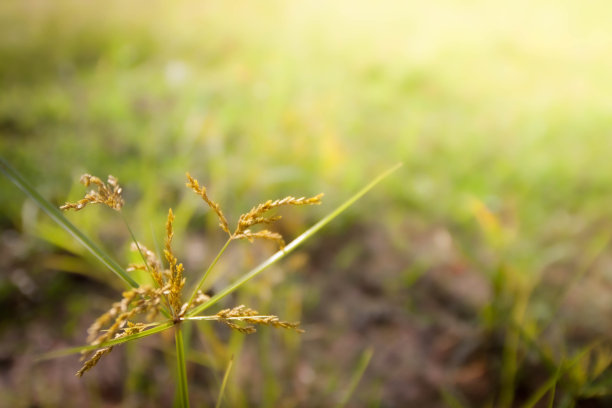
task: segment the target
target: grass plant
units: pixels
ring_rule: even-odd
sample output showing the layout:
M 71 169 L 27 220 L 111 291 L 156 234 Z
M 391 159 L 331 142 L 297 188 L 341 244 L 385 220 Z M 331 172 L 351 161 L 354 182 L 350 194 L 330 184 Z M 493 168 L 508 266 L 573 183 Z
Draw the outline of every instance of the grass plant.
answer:
M 222 274 L 255 269 L 246 256 L 233 256 L 246 248 L 221 230 L 207 236 L 206 262 L 189 268 L 191 239 L 220 221 L 213 214 L 204 218 L 200 198 L 180 185 L 186 168 L 196 174 L 232 220 L 264 197 L 283 197 L 295 191 L 326 192 L 325 205 L 339 205 L 333 190 L 352 191 L 378 167 L 404 160 L 408 177 L 395 177 L 380 188 L 378 208 L 365 202 L 335 222 L 322 242 L 324 249 L 341 240 L 343 260 L 323 258 L 316 263 L 368 280 L 376 278 L 374 301 L 394 311 L 390 330 L 409 331 L 417 341 L 433 332 L 441 339 L 460 337 L 444 369 L 481 362 L 480 394 L 451 375 L 423 385 L 415 394 L 405 395 L 394 371 L 374 359 L 368 373 L 380 378 L 380 396 L 364 383 L 355 391 L 366 406 L 387 405 L 413 398 L 432 398 L 416 406 L 443 404 L 433 388 L 441 386 L 465 406 L 518 406 L 546 388 L 538 406 L 554 392 L 555 405 L 560 406 L 610 386 L 611 369 L 595 378 L 585 360 L 605 362 L 605 352 L 595 348 L 569 370 L 566 365 L 594 339 L 611 337 L 606 322 L 610 313 L 609 284 L 612 178 L 610 170 L 612 70 L 610 2 L 552 1 L 439 0 L 435 2 L 295 1 L 264 0 L 236 7 L 232 2 L 109 0 L 105 2 L 9 0 L 0 4 L 0 155 L 9 159 L 21 176 L 1 164 L 4 173 L 28 193 L 61 205 L 66 197 L 83 197 L 76 182 L 67 196 L 66 187 L 84 171 L 106 176 L 108 168 L 122 181 L 127 203 L 119 214 L 98 206 L 65 216 L 45 200 L 21 200 L 6 177 L 0 177 L 0 250 L 8 266 L 0 277 L 0 305 L 5 312 L 3 337 L 19 333 L 18 341 L 7 341 L 0 361 L 9 363 L 22 347 L 36 347 L 26 336 L 41 329 L 27 320 L 37 300 L 59 287 L 67 302 L 52 301 L 60 314 L 65 303 L 77 304 L 83 296 L 72 288 L 83 279 L 114 288 L 97 309 L 100 313 L 116 301 L 114 294 L 147 284 L 156 289 L 147 270 L 128 271 L 126 259 L 147 266 L 145 247 L 130 252 L 121 219 L 129 220 L 130 233 L 162 261 L 167 208 L 173 207 L 174 252 L 189 270 L 182 300 L 187 303 L 201 281 L 201 290 L 229 288 L 247 277 Z M 253 341 L 280 335 L 283 343 L 271 353 L 264 379 L 253 380 L 237 358 L 250 355 L 252 345 L 235 329 L 221 342 L 215 322 L 196 320 L 182 324 L 188 370 L 197 362 L 207 366 L 206 376 L 218 387 L 231 354 L 237 359 L 226 394 L 226 405 L 243 407 L 262 394 L 290 406 L 294 396 L 277 391 L 289 386 L 284 363 L 303 355 L 310 335 L 266 329 Z M 312 286 L 325 290 L 308 274 L 293 275 L 274 288 L 272 301 L 265 299 L 280 273 L 273 268 L 232 296 L 232 303 L 200 304 L 199 314 L 214 315 L 219 309 L 249 304 L 267 316 L 293 302 L 300 305 L 280 316 L 290 321 L 321 313 L 320 293 L 311 293 Z M 37 405 L 45 383 L 45 403 L 70 392 L 70 382 L 51 383 L 44 364 L 22 379 L 14 367 L 8 374 L 19 386 L 2 381 L 0 391 L 9 405 Z M 343 351 L 331 367 L 323 361 L 308 361 L 318 378 L 302 387 L 313 392 L 328 386 L 319 405 L 332 405 L 358 351 Z M 131 338 L 162 332 L 156 351 L 175 361 L 172 324 L 170 310 L 163 299 L 159 320 Z M 281 226 L 284 236 L 297 236 L 323 208 L 299 212 Z M 71 318 L 50 341 L 73 336 L 78 313 L 68 312 Z M 40 285 L 33 300 L 12 281 L 27 278 Z M 414 374 L 410 353 L 395 349 L 404 376 Z M 30 247 L 26 255 L 11 255 L 5 239 Z M 387 333 L 379 329 L 371 337 L 360 332 L 360 350 Z M 443 305 L 431 302 L 448 281 L 453 297 L 444 292 Z M 285 273 L 306 256 L 302 251 L 286 261 Z M 371 250 L 378 263 L 351 262 Z M 472 331 L 457 335 L 447 315 Z M 207 353 L 188 346 L 196 335 Z M 85 383 L 104 373 L 99 367 L 84 379 Z M 472 278 L 483 285 L 460 291 Z M 95 398 L 105 399 L 98 386 L 90 386 Z M 347 228 L 360 228 L 361 234 L 347 234 Z M 352 326 L 334 340 L 353 334 Z M 140 353 L 143 341 L 130 345 Z M 278 260 L 293 248 L 289 242 Z M 292 343 L 292 358 L 283 346 Z M 232 269 L 231 259 L 244 260 Z M 295 362 L 292 375 L 303 369 Z
M 114 304 L 89 327 L 87 341 L 89 345 L 49 353 L 42 358 L 50 358 L 80 352 L 85 363 L 76 373 L 80 377 L 91 369 L 117 345 L 173 328 L 175 336 L 178 404 L 182 407 L 189 407 L 188 380 L 186 366 L 186 348 L 182 324 L 192 321 L 218 321 L 243 334 L 255 333 L 255 325 L 261 325 L 295 330 L 300 333 L 299 322 L 286 322 L 273 315 L 264 315 L 243 305 L 219 311 L 213 315 L 203 315 L 199 314 L 241 286 L 294 249 L 341 213 L 388 175 L 398 168 L 399 164 L 383 173 L 304 233 L 287 245 L 279 234 L 266 229 L 252 232 L 251 227 L 271 224 L 280 219 L 279 215 L 269 216 L 268 212 L 282 206 L 296 206 L 320 204 L 322 194 L 309 198 L 297 198 L 289 196 L 279 200 L 269 200 L 252 208 L 241 216 L 233 233 L 219 205 L 209 198 L 206 191 L 191 175 L 187 174 L 187 184 L 217 215 L 221 229 L 227 233 L 229 238 L 193 289 L 187 301 L 183 302 L 183 289 L 185 285 L 184 268 L 173 253 L 172 242 L 174 236 L 173 223 L 175 218 L 171 208 L 168 212 L 164 253 L 166 268 L 156 254 L 134 239 L 133 246 L 140 254 L 144 263 L 132 265 L 124 270 L 117 267 L 112 263 L 106 263 L 130 288 L 122 293 L 122 299 Z M 245 239 L 251 242 L 256 239 L 271 240 L 277 242 L 280 248 L 278 252 L 263 263 L 211 298 L 200 291 L 206 278 L 231 241 Z M 89 191 L 82 200 L 72 203 L 68 202 L 60 207 L 64 211 L 72 210 L 79 211 L 91 204 L 101 204 L 119 212 L 123 206 L 122 189 L 115 177 L 109 175 L 107 183 L 94 176 L 85 173 L 80 182 L 86 186 L 94 185 L 98 189 Z M 0 159 L 0 170 L 54 218 L 57 222 L 82 241 L 102 259 L 112 259 L 100 249 L 91 243 L 41 196 L 5 160 Z M 150 276 L 149 283 L 137 284 L 129 275 L 129 271 L 146 270 Z M 370 352 L 365 354 L 358 370 L 359 375 L 352 380 L 351 389 L 355 387 L 371 356 Z M 220 398 L 227 382 L 230 366 L 227 370 L 221 388 Z M 165 315 L 167 319 L 157 320 L 157 315 Z M 146 323 L 137 318 L 144 315 Z M 350 396 L 350 389 L 344 400 Z

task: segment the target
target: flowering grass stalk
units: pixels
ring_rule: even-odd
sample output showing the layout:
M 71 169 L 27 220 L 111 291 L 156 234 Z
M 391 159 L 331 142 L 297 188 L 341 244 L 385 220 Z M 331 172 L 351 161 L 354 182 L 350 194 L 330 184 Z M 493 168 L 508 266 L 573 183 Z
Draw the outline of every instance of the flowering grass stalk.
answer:
M 84 363 L 76 375 L 81 376 L 94 367 L 103 356 L 111 352 L 114 346 L 151 335 L 174 327 L 177 362 L 178 401 L 182 407 L 189 407 L 188 383 L 185 359 L 185 345 L 182 332 L 182 323 L 199 320 L 218 321 L 244 334 L 254 333 L 258 324 L 302 332 L 298 322 L 286 322 L 273 315 L 263 315 L 255 310 L 242 305 L 220 311 L 211 315 L 199 315 L 204 311 L 237 289 L 291 252 L 341 213 L 402 164 L 396 165 L 379 176 L 318 222 L 287 245 L 281 235 L 266 228 L 253 232 L 252 227 L 272 224 L 282 218 L 277 215 L 268 215 L 270 211 L 282 206 L 317 205 L 321 203 L 322 194 L 307 198 L 286 197 L 278 200 L 269 200 L 252 208 L 240 217 L 233 232 L 219 205 L 210 198 L 205 187 L 200 186 L 197 180 L 187 173 L 187 186 L 202 198 L 218 217 L 220 228 L 228 235 L 228 239 L 195 286 L 186 302 L 182 300 L 185 283 L 184 268 L 175 255 L 172 248 L 174 215 L 171 208 L 168 212 L 164 256 L 166 265 L 151 251 L 136 240 L 132 232 L 133 248 L 141 254 L 142 263 L 130 265 L 126 270 L 122 268 L 67 220 L 60 212 L 37 193 L 35 189 L 0 157 L 0 171 L 28 195 L 57 222 L 84 244 L 86 248 L 129 285 L 129 290 L 122 293 L 122 298 L 88 328 L 88 345 L 48 353 L 40 358 L 53 358 L 68 354 L 81 353 Z M 200 290 L 204 282 L 231 242 L 240 239 L 245 239 L 251 242 L 257 239 L 270 240 L 278 244 L 279 250 L 267 260 L 218 292 L 215 296 L 209 297 Z M 79 211 L 91 204 L 103 204 L 119 212 L 123 205 L 122 190 L 116 178 L 109 176 L 106 183 L 97 177 L 86 174 L 80 180 L 86 186 L 94 185 L 98 190 L 91 190 L 79 202 L 63 204 L 60 209 Z M 154 285 L 139 285 L 128 273 L 134 270 L 147 270 Z M 166 318 L 161 320 L 155 320 L 160 313 Z

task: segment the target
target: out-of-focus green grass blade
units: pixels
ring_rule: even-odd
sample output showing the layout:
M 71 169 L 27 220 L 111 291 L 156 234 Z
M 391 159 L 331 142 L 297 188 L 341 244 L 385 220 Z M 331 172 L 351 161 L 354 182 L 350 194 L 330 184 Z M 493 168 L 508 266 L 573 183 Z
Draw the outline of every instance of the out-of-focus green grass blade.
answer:
M 534 392 L 528 400 L 521 408 L 532 408 L 545 396 L 547 392 L 551 391 L 551 396 L 549 401 L 551 405 L 554 401 L 554 395 L 556 390 L 556 386 L 559 381 L 562 374 L 562 364 L 560 364 L 558 368 L 554 374 L 543 384 Z
M 187 313 L 187 317 L 196 315 L 206 309 L 213 305 L 223 298 L 231 293 L 247 282 L 252 279 L 264 270 L 284 257 L 321 229 L 358 200 L 382 180 L 401 167 L 402 163 L 398 163 L 381 174 L 333 211 L 318 222 L 287 245 L 284 249 L 277 252 L 258 266 L 218 293 L 205 303 L 194 308 Z
M 531 396 L 522 406 L 522 408 L 532 408 L 540 401 L 549 390 L 552 392 L 551 398 L 554 400 L 554 395 L 556 391 L 556 387 L 561 377 L 567 373 L 596 347 L 601 343 L 601 340 L 597 340 L 584 347 L 572 358 L 568 360 L 562 360 L 559 364 L 554 374 L 538 389 Z
M 225 372 L 221 386 L 218 397 L 216 405 L 216 408 L 220 408 L 221 406 L 224 393 L 228 380 L 231 369 L 233 365 L 233 356 L 232 356 L 229 361 Z
M 60 210 L 50 203 L 37 192 L 34 187 L 21 176 L 18 171 L 11 166 L 7 161 L 0 157 L 0 171 L 20 189 L 27 195 L 58 224 L 62 227 L 81 243 L 88 250 L 106 266 L 120 278 L 125 282 L 132 287 L 139 287 L 138 283 L 120 266 L 98 246 L 94 243 L 77 228 L 64 217 Z
M 174 325 L 173 321 L 169 320 L 155 325 L 151 328 L 141 332 L 112 340 L 95 345 L 91 345 L 81 346 L 58 350 L 43 354 L 37 358 L 37 361 L 47 360 L 62 357 L 73 354 L 79 353 L 83 351 L 90 351 L 120 344 L 130 341 L 149 336 L 156 333 L 166 330 Z
M 358 364 L 352 376 L 351 381 L 347 390 L 340 401 L 336 406 L 336 408 L 341 408 L 345 406 L 353 394 L 363 375 L 372 357 L 373 353 L 372 348 L 369 348 L 363 352 Z
M 441 395 L 448 408 L 466 408 L 466 406 L 454 395 L 448 390 L 444 389 L 440 390 Z

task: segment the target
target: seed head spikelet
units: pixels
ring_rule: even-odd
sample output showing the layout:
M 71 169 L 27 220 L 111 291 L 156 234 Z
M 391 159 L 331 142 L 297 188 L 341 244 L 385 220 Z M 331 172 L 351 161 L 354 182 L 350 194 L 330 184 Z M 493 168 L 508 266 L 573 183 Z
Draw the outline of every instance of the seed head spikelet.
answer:
M 211 317 L 212 320 L 217 320 L 225 324 L 231 328 L 239 331 L 243 333 L 248 334 L 256 332 L 254 325 L 266 325 L 274 327 L 292 329 L 299 332 L 303 332 L 303 330 L 299 329 L 299 322 L 294 323 L 282 321 L 276 316 L 272 315 L 260 315 L 257 311 L 242 305 L 241 305 L 231 309 L 223 309 Z M 246 326 L 240 326 L 234 322 L 238 321 L 250 324 Z
M 130 320 L 141 314 L 148 313 L 147 317 L 148 321 L 154 319 L 158 311 L 162 294 L 162 289 L 153 289 L 147 286 L 143 286 L 138 288 L 123 292 L 121 301 L 114 303 L 108 311 L 101 316 L 92 324 L 88 330 L 88 343 L 92 345 L 101 344 L 112 339 L 117 339 L 135 333 L 144 329 L 144 325 L 131 323 Z M 78 377 L 82 375 L 91 368 L 96 365 L 100 358 L 112 351 L 112 347 L 105 347 L 98 350 L 92 355 L 92 352 L 82 352 L 82 360 L 88 359 L 77 373 Z
M 76 376 L 82 377 L 84 373 L 95 366 L 103 356 L 111 352 L 114 346 L 110 346 L 97 350 L 91 358 L 85 362 L 82 368 L 77 371 Z M 145 325 L 141 323 L 137 323 L 127 322 L 128 327 L 124 329 L 122 333 L 116 334 L 114 338 L 119 338 L 138 333 L 145 329 Z
M 174 234 L 172 224 L 174 220 L 172 209 L 169 209 L 168 217 L 166 225 L 166 237 L 164 253 L 170 269 L 168 296 L 170 304 L 175 314 L 175 318 L 179 316 L 182 308 L 181 293 L 185 283 L 185 279 L 183 276 L 184 267 L 173 254 L 171 246 L 172 240 Z
M 321 203 L 322 193 L 318 195 L 310 198 L 300 197 L 302 198 L 297 198 L 290 196 L 274 201 L 270 200 L 255 207 L 245 214 L 241 215 L 239 219 L 237 228 L 234 234 L 235 235 L 242 233 L 252 226 L 264 223 L 269 224 L 280 219 L 280 216 L 264 217 L 265 213 L 277 207 L 289 205 L 317 205 Z
M 188 179 L 186 186 L 190 188 L 197 194 L 201 196 L 202 198 L 217 215 L 220 221 L 220 226 L 226 233 L 230 234 L 228 223 L 219 205 L 211 200 L 208 196 L 205 187 L 200 187 L 198 181 L 194 178 L 187 172 L 186 175 Z
M 110 353 L 114 347 L 110 346 L 112 347 L 107 347 L 97 350 L 91 358 L 87 360 L 81 368 L 77 372 L 75 376 L 82 377 L 84 373 L 94 367 L 104 355 Z
M 188 181 L 186 185 L 202 198 L 217 215 L 220 221 L 221 228 L 230 235 L 230 240 L 246 239 L 252 242 L 257 238 L 276 241 L 281 249 L 285 247 L 285 242 L 280 234 L 265 230 L 254 232 L 250 231 L 249 228 L 257 225 L 266 224 L 271 224 L 281 219 L 280 215 L 270 216 L 265 216 L 265 213 L 273 209 L 283 206 L 293 205 L 297 206 L 302 205 L 316 205 L 321 203 L 322 194 L 308 198 L 304 197 L 298 198 L 291 196 L 276 200 L 269 200 L 252 208 L 250 211 L 240 216 L 234 233 L 230 233 L 228 223 L 218 204 L 210 200 L 206 192 L 206 188 L 199 185 L 198 181 L 188 173 L 186 173 Z
M 161 262 L 158 258 L 156 254 L 141 243 L 136 244 L 134 241 L 131 245 L 131 251 L 141 251 L 146 261 L 147 265 L 137 264 L 130 264 L 126 271 L 141 270 L 146 270 L 150 272 L 151 276 L 157 287 L 164 287 L 163 276 L 164 271 Z
M 80 182 L 87 187 L 92 184 L 97 185 L 97 191 L 92 190 L 86 194 L 84 198 L 75 203 L 66 202 L 60 209 L 65 210 L 74 209 L 75 211 L 79 211 L 89 204 L 94 203 L 98 203 L 103 204 L 119 212 L 124 203 L 122 196 L 122 189 L 119 185 L 117 179 L 111 175 L 108 176 L 107 183 L 103 183 L 99 178 L 89 174 L 85 174 L 80 178 Z
M 247 239 L 250 243 L 256 238 L 264 239 L 268 240 L 272 240 L 278 243 L 281 250 L 285 247 L 285 241 L 279 233 L 272 232 L 268 230 L 264 230 L 256 232 L 252 232 L 249 230 L 244 230 L 246 231 L 234 235 L 232 239 Z

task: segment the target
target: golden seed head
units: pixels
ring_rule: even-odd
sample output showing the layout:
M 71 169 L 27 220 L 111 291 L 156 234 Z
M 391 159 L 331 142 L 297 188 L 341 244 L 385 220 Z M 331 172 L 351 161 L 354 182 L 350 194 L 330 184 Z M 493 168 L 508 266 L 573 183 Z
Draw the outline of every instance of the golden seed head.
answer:
M 85 173 L 80 179 L 80 182 L 87 187 L 92 184 L 97 185 L 97 191 L 92 190 L 86 194 L 84 198 L 74 203 L 67 202 L 59 209 L 64 210 L 74 209 L 75 211 L 79 211 L 89 204 L 98 203 L 103 204 L 119 212 L 124 203 L 122 196 L 122 189 L 119 185 L 117 179 L 111 175 L 108 176 L 107 183 L 103 183 L 99 178 Z
M 304 331 L 299 328 L 299 322 L 289 322 L 281 321 L 277 316 L 271 315 L 260 315 L 257 311 L 242 305 L 241 305 L 231 309 L 223 309 L 212 317 L 230 327 L 243 333 L 248 334 L 256 332 L 254 325 L 265 325 L 280 328 L 292 329 L 300 333 Z M 242 326 L 235 323 L 237 321 L 247 323 L 247 326 Z
M 102 356 L 111 352 L 114 347 L 107 347 L 97 350 L 96 352 L 90 359 L 85 362 L 81 369 L 78 370 L 76 374 L 77 376 L 82 377 L 84 373 L 94 367 L 98 363 Z
M 246 230 L 238 234 L 234 235 L 232 239 L 247 239 L 250 243 L 256 238 L 268 240 L 272 240 L 278 243 L 281 250 L 285 247 L 285 241 L 279 233 L 272 232 L 268 230 L 264 230 L 256 232 L 251 232 L 250 230 Z
M 320 194 L 316 196 L 308 198 L 303 197 L 297 198 L 290 196 L 275 201 L 269 200 L 253 208 L 248 212 L 240 216 L 236 230 L 232 235 L 230 239 L 246 239 L 252 242 L 256 238 L 276 241 L 279 245 L 280 249 L 284 249 L 285 243 L 280 234 L 268 230 L 264 230 L 257 232 L 251 232 L 249 228 L 256 225 L 265 224 L 270 224 L 282 218 L 280 216 L 265 216 L 264 214 L 272 209 L 284 206 L 293 205 L 297 206 L 302 205 L 319 205 L 324 194 Z
M 324 194 L 320 194 L 310 198 L 300 197 L 302 198 L 297 198 L 290 196 L 274 201 L 270 200 L 257 206 L 252 208 L 249 212 L 240 216 L 237 229 L 236 228 L 235 235 L 243 232 L 251 226 L 263 223 L 271 223 L 281 218 L 280 216 L 270 217 L 264 217 L 263 215 L 267 212 L 275 208 L 288 205 L 319 205 Z
M 199 185 L 199 182 L 188 173 L 186 173 L 188 181 L 186 185 L 202 198 L 217 215 L 220 221 L 221 228 L 230 235 L 230 239 L 234 240 L 239 239 L 246 239 L 251 242 L 257 238 L 276 241 L 281 249 L 285 247 L 285 242 L 280 234 L 265 230 L 257 232 L 251 232 L 249 228 L 256 225 L 266 224 L 270 224 L 281 219 L 281 216 L 264 216 L 265 213 L 275 208 L 290 205 L 316 205 L 321 203 L 322 194 L 317 195 L 309 198 L 304 197 L 298 198 L 290 196 L 277 200 L 269 200 L 253 208 L 248 212 L 240 216 L 237 227 L 232 235 L 229 230 L 228 222 L 220 208 L 220 206 L 209 198 L 205 187 Z
M 173 235 L 172 223 L 174 220 L 172 209 L 169 209 L 168 218 L 166 225 L 166 231 L 167 235 L 165 245 L 164 253 L 170 269 L 170 273 L 169 282 L 170 286 L 168 292 L 169 302 L 176 316 L 179 316 L 182 308 L 181 295 L 185 282 L 183 275 L 184 267 L 173 254 L 171 246 Z
M 210 199 L 207 194 L 205 187 L 200 187 L 198 181 L 194 178 L 187 172 L 186 174 L 188 181 L 186 184 L 187 187 L 191 188 L 194 192 L 202 197 L 202 198 L 208 205 L 217 215 L 220 222 L 220 226 L 226 233 L 230 234 L 228 223 L 219 205 Z
M 140 314 L 149 313 L 149 316 L 158 311 L 162 294 L 161 289 L 153 289 L 147 286 L 142 286 L 138 288 L 123 292 L 121 301 L 114 303 L 108 311 L 101 316 L 92 324 L 88 330 L 88 343 L 92 345 L 101 344 L 110 340 L 124 337 L 144 330 L 145 326 L 141 323 L 134 324 L 129 320 Z M 96 365 L 103 356 L 111 351 L 113 347 L 105 347 L 98 349 L 92 356 L 92 352 L 82 352 L 82 360 L 88 359 L 77 373 L 80 377 L 87 371 Z

